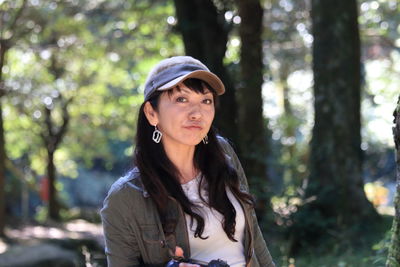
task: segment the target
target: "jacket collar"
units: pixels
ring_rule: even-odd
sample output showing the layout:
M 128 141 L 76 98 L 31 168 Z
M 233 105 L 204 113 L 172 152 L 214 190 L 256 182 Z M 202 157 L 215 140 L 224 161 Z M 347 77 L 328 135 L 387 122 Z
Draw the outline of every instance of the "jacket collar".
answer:
M 133 169 L 126 174 L 124 178 L 128 180 L 128 185 L 137 190 L 143 193 L 143 197 L 147 198 L 151 196 L 149 194 L 143 185 L 139 170 L 137 167 L 134 167 Z

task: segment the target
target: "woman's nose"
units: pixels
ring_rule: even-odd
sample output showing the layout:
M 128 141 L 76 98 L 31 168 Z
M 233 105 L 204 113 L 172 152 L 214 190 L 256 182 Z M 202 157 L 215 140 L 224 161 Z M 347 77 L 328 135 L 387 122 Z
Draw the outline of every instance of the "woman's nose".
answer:
M 193 105 L 191 109 L 189 114 L 190 118 L 190 119 L 195 120 L 199 119 L 200 117 L 201 119 L 202 114 L 201 110 L 200 105 Z

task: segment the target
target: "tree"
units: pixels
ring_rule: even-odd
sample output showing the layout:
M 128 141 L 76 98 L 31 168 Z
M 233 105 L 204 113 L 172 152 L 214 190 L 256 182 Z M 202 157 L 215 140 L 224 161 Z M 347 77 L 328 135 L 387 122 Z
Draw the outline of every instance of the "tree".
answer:
M 25 147 L 22 146 L 20 153 L 25 153 L 32 165 L 39 157 L 44 167 L 42 173 L 48 181 L 48 218 L 55 220 L 60 220 L 60 205 L 57 182 L 56 154 L 60 147 L 67 132 L 71 118 L 69 110 L 74 97 L 79 95 L 79 89 L 90 83 L 90 70 L 83 69 L 85 64 L 82 58 L 90 59 L 93 53 L 98 51 L 100 46 L 94 47 L 82 47 L 83 42 L 89 45 L 89 41 L 92 37 L 87 29 L 85 20 L 74 17 L 80 9 L 65 2 L 53 3 L 52 16 L 46 17 L 45 24 L 37 34 L 34 42 L 25 40 L 19 42 L 19 47 L 13 50 L 14 54 L 21 54 L 27 58 L 31 58 L 33 62 L 25 62 L 24 66 L 17 67 L 16 62 L 10 62 L 9 67 L 24 72 L 9 74 L 9 83 L 13 90 L 10 94 L 11 101 L 20 114 L 20 118 L 29 118 L 31 125 L 29 129 L 30 135 L 36 135 L 38 138 L 30 137 L 25 139 Z M 46 2 L 36 8 L 39 12 L 46 10 Z M 23 124 L 28 124 L 25 119 Z M 7 133 L 10 137 L 13 133 Z M 30 69 L 35 69 L 34 73 Z
M 390 243 L 388 258 L 386 264 L 387 267 L 395 267 L 400 265 L 400 95 L 399 97 L 396 109 L 394 113 L 394 122 L 393 133 L 395 142 L 396 150 L 397 180 L 397 191 L 394 206 L 395 204 L 395 215 L 393 220 L 393 224 L 391 232 L 391 245 Z
M 174 0 L 177 19 L 178 17 L 178 29 L 183 38 L 186 54 L 198 59 L 207 65 L 213 73 L 219 76 L 225 85 L 226 89 L 225 93 L 220 99 L 221 108 L 218 112 L 216 119 L 216 123 L 223 134 L 237 143 L 237 107 L 235 99 L 235 88 L 223 63 L 225 55 L 229 32 L 231 28 L 224 19 L 224 10 L 231 6 L 228 6 L 218 9 L 213 0 L 195 0 L 191 1 L 181 0 Z
M 167 22 L 167 18 L 173 14 L 173 7 L 171 3 L 152 1 L 136 1 L 132 3 L 117 0 L 95 6 L 91 4 L 82 5 L 78 2 L 47 1 L 35 9 L 46 11 L 46 4 L 50 4 L 51 16 L 46 13 L 46 27 L 41 27 L 41 31 L 35 31 L 35 37 L 19 41 L 18 45 L 11 51 L 7 69 L 14 70 L 6 74 L 8 87 L 12 88 L 11 93 L 5 102 L 7 110 L 6 127 L 7 150 L 15 162 L 26 154 L 28 166 L 23 166 L 34 170 L 38 177 L 43 175 L 49 179 L 49 218 L 58 219 L 60 204 L 58 176 L 76 177 L 84 167 L 111 170 L 116 162 L 127 161 L 134 137 L 136 116 L 134 114 L 144 97 L 137 91 L 154 60 L 158 60 L 162 54 L 171 54 L 179 51 L 181 42 L 174 34 L 168 34 L 173 25 L 166 23 L 154 23 L 162 20 Z M 117 155 L 115 149 L 117 145 L 122 148 Z M 121 175 L 121 167 L 117 172 Z
M 8 94 L 9 88 L 6 87 L 6 83 L 4 77 L 4 68 L 6 64 L 7 55 L 11 48 L 16 45 L 17 42 L 30 34 L 36 26 L 39 26 L 39 31 L 43 21 L 40 15 L 38 15 L 35 10 L 25 15 L 29 5 L 27 0 L 22 0 L 20 1 L 2 1 L 0 8 L 0 55 L 0 236 L 4 236 L 5 216 L 5 176 L 7 156 L 6 151 L 6 145 L 4 129 L 3 106 L 3 100 L 6 96 Z
M 57 175 L 56 168 L 54 160 L 56 151 L 59 147 L 66 133 L 70 116 L 68 112 L 68 107 L 74 97 L 69 97 L 65 99 L 63 91 L 57 84 L 65 81 L 66 63 L 70 63 L 73 61 L 64 52 L 68 50 L 71 46 L 62 42 L 67 35 L 71 33 L 74 25 L 66 19 L 64 12 L 71 11 L 60 2 L 58 9 L 54 8 L 53 13 L 58 15 L 52 16 L 46 20 L 47 27 L 42 27 L 42 30 L 38 36 L 38 41 L 35 43 L 28 42 L 25 46 L 25 52 L 20 47 L 20 51 L 26 55 L 36 55 L 39 60 L 35 66 L 36 71 L 31 78 L 26 71 L 23 76 L 16 79 L 10 79 L 10 84 L 12 84 L 11 80 L 17 84 L 24 85 L 19 87 L 15 86 L 10 96 L 21 114 L 32 118 L 40 130 L 35 131 L 35 127 L 30 127 L 30 133 L 36 134 L 40 137 L 42 148 L 45 148 L 46 154 L 46 175 L 49 195 L 48 204 L 48 217 L 54 220 L 59 220 L 59 206 L 56 187 Z M 32 153 L 27 153 L 29 160 L 33 160 Z M 32 107 L 36 110 L 36 114 L 30 111 L 28 107 Z M 44 6 L 39 6 L 38 10 L 47 8 Z M 30 152 L 34 151 L 34 147 L 30 147 Z M 10 77 L 16 78 L 17 74 L 14 77 L 11 74 Z M 65 60 L 61 60 L 62 56 Z
M 59 220 L 60 216 L 59 212 L 60 208 L 57 197 L 56 183 L 57 179 L 56 167 L 54 161 L 55 152 L 59 147 L 66 133 L 70 119 L 70 115 L 68 111 L 68 107 L 73 100 L 73 96 L 65 100 L 62 93 L 58 91 L 58 96 L 53 98 L 51 102 L 44 105 L 43 109 L 44 119 L 44 126 L 40 135 L 44 146 L 47 152 L 47 164 L 46 169 L 47 173 L 49 198 L 48 209 L 48 217 L 54 220 Z M 58 64 L 57 55 L 52 54 L 51 59 L 51 64 L 48 71 L 53 74 L 55 80 L 61 79 L 65 71 L 65 67 Z M 54 107 L 57 103 L 55 102 L 60 102 L 61 116 L 60 123 L 55 122 Z
M 57 191 L 57 173 L 55 161 L 55 154 L 65 136 L 70 119 L 68 109 L 73 99 L 71 93 L 73 86 L 66 76 L 71 75 L 71 68 L 66 67 L 74 62 L 73 52 L 84 30 L 79 28 L 82 24 L 73 17 L 77 12 L 73 4 L 49 2 L 36 7 L 38 13 L 46 11 L 48 4 L 53 4 L 52 15 L 45 18 L 35 43 L 30 40 L 18 43 L 24 48 L 19 48 L 20 52 L 37 58 L 36 72 L 30 77 L 27 72 L 13 82 L 20 80 L 16 83 L 24 86 L 15 86 L 11 95 L 15 102 L 19 112 L 33 119 L 38 128 L 32 126 L 31 133 L 37 134 L 41 142 L 41 146 L 46 152 L 45 161 L 46 176 L 49 196 L 48 203 L 48 218 L 55 220 L 60 220 L 59 208 L 60 208 Z M 29 159 L 33 160 L 32 153 L 27 153 Z M 36 110 L 36 115 L 30 109 Z
M 266 158 L 268 154 L 268 142 L 263 115 L 263 104 L 261 91 L 263 82 L 263 60 L 262 41 L 261 37 L 263 30 L 262 24 L 263 20 L 263 9 L 259 0 L 237 0 L 238 13 L 241 19 L 239 30 L 239 34 L 241 42 L 240 59 L 240 82 L 238 86 L 237 98 L 240 102 L 240 107 L 238 110 L 239 141 L 241 152 L 243 166 L 249 179 L 249 183 L 253 185 L 252 188 L 260 190 L 256 194 L 259 199 L 257 207 L 259 216 L 263 217 L 267 211 L 270 212 L 269 194 L 266 185 L 268 179 L 267 174 Z
M 85 28 L 81 22 L 73 17 L 77 11 L 74 6 L 62 1 L 56 3 L 52 1 L 45 1 L 37 5 L 33 3 L 34 8 L 22 12 L 21 21 L 27 21 L 26 25 L 19 25 L 25 35 L 20 35 L 20 38 L 15 40 L 16 47 L 11 51 L 11 56 L 22 55 L 23 58 L 30 58 L 22 65 L 29 65 L 30 61 L 36 61 L 30 67 L 22 66 L 14 68 L 17 64 L 10 61 L 7 67 L 17 71 L 7 75 L 7 83 L 11 89 L 9 94 L 8 104 L 12 103 L 19 114 L 23 124 L 27 125 L 27 119 L 32 121 L 29 130 L 30 137 L 24 139 L 25 145 L 19 146 L 21 153 L 26 155 L 29 161 L 34 162 L 36 158 L 42 156 L 46 171 L 46 177 L 48 181 L 49 202 L 48 213 L 50 219 L 59 220 L 59 206 L 56 187 L 56 180 L 57 174 L 55 162 L 55 154 L 65 136 L 70 118 L 68 111 L 69 106 L 72 101 L 71 93 L 74 89 L 74 85 L 66 76 L 70 76 L 72 71 L 77 52 L 71 52 L 72 48 L 76 48 L 81 40 L 79 35 L 84 35 Z M 6 150 L 16 150 L 9 145 Z M 41 152 L 40 147 L 46 151 L 45 156 Z M 25 38 L 27 34 L 32 32 L 29 38 Z M 20 8 L 26 7 L 25 1 Z M 7 132 L 8 137 L 14 133 Z M 33 140 L 34 146 L 28 143 Z M 84 71 L 79 74 L 84 77 Z M 67 97 L 63 96 L 67 90 Z M 37 135 L 36 140 L 32 135 Z M 36 148 L 38 153 L 34 153 Z M 15 125 L 19 124 L 17 120 Z
M 363 190 L 363 182 L 361 176 L 362 156 L 361 152 L 360 115 L 361 70 L 360 61 L 360 43 L 357 19 L 357 1 L 328 1 L 312 0 L 312 15 L 314 44 L 313 45 L 314 97 L 315 121 L 311 143 L 310 174 L 304 204 L 294 216 L 294 225 L 291 230 L 294 237 L 292 252 L 296 250 L 302 241 L 316 242 L 323 236 L 328 238 L 327 233 L 340 233 L 342 237 L 347 236 L 345 230 L 363 227 L 363 222 L 368 221 L 370 226 L 379 217 L 372 205 L 367 199 Z

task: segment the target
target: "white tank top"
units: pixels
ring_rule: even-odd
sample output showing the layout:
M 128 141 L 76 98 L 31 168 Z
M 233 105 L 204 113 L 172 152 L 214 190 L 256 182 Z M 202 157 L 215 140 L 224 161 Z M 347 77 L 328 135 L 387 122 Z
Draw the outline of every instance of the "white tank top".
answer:
M 197 224 L 194 219 L 192 227 L 190 225 L 190 216 L 186 214 L 186 218 L 191 254 L 190 258 L 207 262 L 217 259 L 221 259 L 225 261 L 232 267 L 245 267 L 245 260 L 243 242 L 245 223 L 245 219 L 242 207 L 230 190 L 226 187 L 227 195 L 236 210 L 236 224 L 234 237 L 238 242 L 231 241 L 226 234 L 222 226 L 223 216 L 217 211 L 211 208 L 199 198 L 198 189 L 200 180 L 200 176 L 197 176 L 196 178 L 182 185 L 183 190 L 191 202 L 199 206 L 195 211 L 201 214 L 205 221 L 205 228 L 202 237 L 209 237 L 206 239 L 202 239 L 198 237 L 194 238 L 194 234 Z M 208 202 L 208 193 L 203 188 L 201 192 L 204 199 Z

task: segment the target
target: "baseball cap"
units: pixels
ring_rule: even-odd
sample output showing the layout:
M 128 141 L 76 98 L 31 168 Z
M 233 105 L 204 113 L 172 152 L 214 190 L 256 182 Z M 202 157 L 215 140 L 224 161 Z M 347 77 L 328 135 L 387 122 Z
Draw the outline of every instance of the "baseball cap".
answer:
M 216 92 L 218 95 L 222 95 L 225 91 L 224 85 L 217 75 L 213 73 L 202 63 L 200 61 L 189 56 L 175 56 L 163 60 L 153 67 L 153 68 L 149 73 L 146 80 L 144 92 L 145 102 L 156 91 L 162 91 L 171 89 L 184 80 L 191 78 L 196 78 L 208 83 Z

